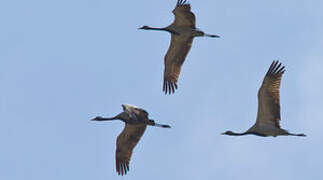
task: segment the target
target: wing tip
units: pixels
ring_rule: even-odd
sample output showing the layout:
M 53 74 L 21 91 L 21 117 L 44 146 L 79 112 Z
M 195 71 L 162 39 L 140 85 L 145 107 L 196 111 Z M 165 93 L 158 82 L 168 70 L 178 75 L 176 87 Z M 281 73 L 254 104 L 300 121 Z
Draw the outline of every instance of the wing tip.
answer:
M 283 67 L 281 62 L 278 61 L 280 60 L 274 60 L 270 66 L 266 74 L 267 75 L 281 75 L 286 71 L 285 67 L 284 65 Z
M 177 2 L 176 7 L 188 5 L 187 6 L 191 7 L 190 6 L 189 2 L 186 1 L 188 0 L 177 0 Z
M 116 170 L 118 174 L 119 175 L 124 176 L 122 175 L 126 175 L 129 170 L 129 165 L 128 163 L 116 161 Z
M 176 82 L 172 82 L 171 80 L 164 79 L 163 88 L 163 90 L 167 96 L 167 94 L 171 95 L 169 94 L 173 94 L 176 92 L 174 91 L 178 89 L 178 87 Z

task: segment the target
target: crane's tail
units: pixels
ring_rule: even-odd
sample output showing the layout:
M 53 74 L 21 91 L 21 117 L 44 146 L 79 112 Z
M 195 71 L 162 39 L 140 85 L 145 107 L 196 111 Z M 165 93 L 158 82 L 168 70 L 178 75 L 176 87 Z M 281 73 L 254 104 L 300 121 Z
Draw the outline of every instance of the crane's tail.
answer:
M 153 120 L 149 120 L 149 123 L 148 124 L 152 126 L 160 127 L 165 128 L 171 128 L 171 126 L 162 124 L 155 123 L 155 121 Z
M 153 126 L 165 128 L 171 128 L 171 126 L 162 124 L 158 124 L 156 122 Z
M 302 133 L 298 134 L 292 133 L 288 133 L 288 135 L 295 136 L 299 136 L 306 137 L 306 135 Z
M 220 38 L 220 36 L 211 34 L 204 33 L 204 36 L 215 38 Z

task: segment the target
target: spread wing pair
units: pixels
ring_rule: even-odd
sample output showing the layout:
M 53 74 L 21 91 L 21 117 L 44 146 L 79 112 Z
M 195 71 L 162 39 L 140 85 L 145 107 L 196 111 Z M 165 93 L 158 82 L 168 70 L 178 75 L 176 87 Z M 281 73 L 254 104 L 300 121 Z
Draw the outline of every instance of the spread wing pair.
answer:
M 231 131 L 227 131 L 221 134 L 234 136 L 238 136 L 252 134 L 260 136 L 280 136 L 284 135 L 285 136 L 289 135 L 296 136 L 305 136 L 305 134 L 298 134 L 290 133 L 286 130 L 281 128 L 280 123 L 281 118 L 280 109 L 280 88 L 281 80 L 282 76 L 285 71 L 285 66 L 281 66 L 283 65 L 277 61 L 273 61 L 266 74 L 261 87 L 258 92 L 258 108 L 257 119 L 255 125 L 243 133 L 235 133 Z
M 145 110 L 136 106 L 127 104 L 122 105 L 124 111 L 116 116 L 111 118 L 104 118 L 99 116 L 91 120 L 100 121 L 120 120 L 125 122 L 125 126 L 123 130 L 117 138 L 116 145 L 116 152 L 115 156 L 116 160 L 116 170 L 119 175 L 126 175 L 129 170 L 129 165 L 133 150 L 143 135 L 147 126 L 147 125 L 160 127 L 165 128 L 171 128 L 167 125 L 158 124 L 154 121 L 148 118 L 149 113 Z
M 164 28 L 152 28 L 148 26 L 144 26 L 138 29 L 153 30 L 158 30 L 167 31 L 171 33 L 171 40 L 169 48 L 165 56 L 164 61 L 165 68 L 164 71 L 164 75 L 163 90 L 166 94 L 170 94 L 175 92 L 178 87 L 177 83 L 181 70 L 181 68 L 190 49 L 194 38 L 199 36 L 220 37 L 216 35 L 210 35 L 203 32 L 197 29 L 195 23 L 195 15 L 191 12 L 191 8 L 190 4 L 186 3 L 186 0 L 178 0 L 175 9 L 172 11 L 175 16 L 175 19 L 172 24 Z

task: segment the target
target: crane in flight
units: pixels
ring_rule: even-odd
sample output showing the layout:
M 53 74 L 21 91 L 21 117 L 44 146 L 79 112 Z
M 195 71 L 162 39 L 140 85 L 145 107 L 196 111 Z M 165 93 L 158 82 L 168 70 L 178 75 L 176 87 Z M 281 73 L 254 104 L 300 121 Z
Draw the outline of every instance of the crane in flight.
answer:
M 111 118 L 106 118 L 99 116 L 95 117 L 92 121 L 103 121 L 120 120 L 124 122 L 125 126 L 123 130 L 117 138 L 116 146 L 116 170 L 119 175 L 126 175 L 129 170 L 129 164 L 133 150 L 136 145 L 144 133 L 147 125 L 165 128 L 170 128 L 169 125 L 158 124 L 153 120 L 148 118 L 148 112 L 143 109 L 133 105 L 126 104 L 122 104 L 123 109 L 124 111 L 115 116 Z
M 280 109 L 280 88 L 281 80 L 282 76 L 285 71 L 285 66 L 281 66 L 282 64 L 277 61 L 273 61 L 268 71 L 265 76 L 261 87 L 258 92 L 258 110 L 256 122 L 254 125 L 245 132 L 241 133 L 236 133 L 231 131 L 227 131 L 221 134 L 225 135 L 236 136 L 249 135 L 251 134 L 264 137 L 269 136 L 274 136 L 272 137 L 281 136 L 307 136 L 304 134 L 300 134 L 290 133 L 286 130 L 281 128 L 280 123 L 281 118 Z
M 218 38 L 221 36 L 215 35 L 207 34 L 200 30 L 196 28 L 195 21 L 195 16 L 193 12 L 191 12 L 191 8 L 190 4 L 186 3 L 186 0 L 178 0 L 175 9 L 172 11 L 175 16 L 174 22 L 168 26 L 163 28 L 154 28 L 147 26 L 143 26 L 138 29 L 147 30 L 153 30 L 166 31 L 171 33 L 171 42 L 168 50 L 165 56 L 164 61 L 165 66 L 164 73 L 163 91 L 167 94 L 174 93 L 178 87 L 177 83 L 181 68 L 190 49 L 193 41 L 193 37 L 205 36 L 214 38 Z

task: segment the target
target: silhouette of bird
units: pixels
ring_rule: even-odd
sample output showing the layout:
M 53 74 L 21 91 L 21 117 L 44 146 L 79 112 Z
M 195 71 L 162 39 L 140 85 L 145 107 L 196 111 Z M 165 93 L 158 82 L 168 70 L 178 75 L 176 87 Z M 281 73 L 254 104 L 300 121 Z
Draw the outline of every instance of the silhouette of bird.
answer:
M 103 121 L 120 120 L 124 122 L 125 126 L 121 134 L 117 137 L 116 148 L 116 170 L 119 175 L 126 175 L 129 170 L 129 164 L 133 150 L 145 131 L 147 125 L 160 127 L 165 128 L 170 128 L 169 125 L 158 124 L 154 122 L 154 120 L 148 118 L 148 114 L 145 110 L 135 106 L 134 105 L 122 104 L 123 110 L 125 110 L 114 117 L 110 118 L 106 118 L 99 116 L 95 117 L 92 121 Z
M 171 33 L 171 42 L 168 50 L 165 56 L 164 61 L 165 66 L 164 73 L 164 77 L 163 90 L 165 94 L 169 94 L 174 93 L 178 86 L 177 85 L 178 78 L 181 70 L 181 67 L 191 47 L 194 37 L 202 36 L 206 36 L 215 38 L 219 38 L 221 36 L 215 35 L 207 34 L 200 30 L 196 28 L 195 21 L 195 15 L 191 12 L 191 8 L 190 4 L 186 4 L 186 0 L 178 0 L 175 9 L 172 11 L 175 16 L 174 22 L 170 25 L 166 27 L 162 28 L 153 28 L 148 26 L 144 26 L 138 29 L 149 30 L 153 30 L 166 31 Z
M 258 92 L 258 110 L 256 123 L 249 129 L 243 133 L 235 133 L 231 131 L 227 131 L 221 134 L 224 134 L 222 135 L 239 136 L 252 134 L 254 135 L 266 137 L 267 136 L 274 136 L 272 137 L 281 136 L 288 136 L 286 135 L 295 136 L 307 136 L 304 134 L 298 134 L 290 133 L 286 130 L 281 128 L 280 125 L 281 116 L 280 113 L 280 90 L 281 78 L 285 70 L 285 66 L 281 66 L 282 64 L 277 61 L 273 61 L 268 71 L 265 76 L 261 87 Z

